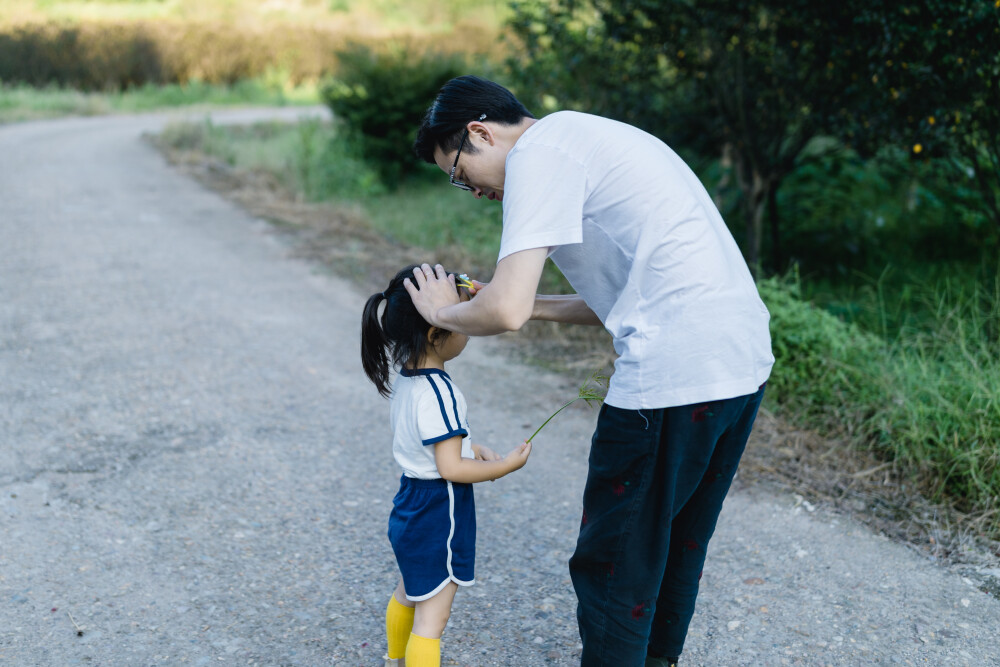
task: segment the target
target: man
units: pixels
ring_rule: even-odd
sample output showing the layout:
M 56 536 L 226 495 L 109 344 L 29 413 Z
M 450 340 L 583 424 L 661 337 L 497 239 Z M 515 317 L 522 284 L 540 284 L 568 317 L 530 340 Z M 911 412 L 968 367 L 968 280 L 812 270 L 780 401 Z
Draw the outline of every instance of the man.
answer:
M 500 257 L 492 280 L 479 288 L 471 301 L 458 302 L 453 277 L 424 263 L 406 286 L 419 312 L 434 326 L 471 335 L 489 335 L 518 329 L 529 319 L 606 326 L 619 357 L 592 441 L 580 534 L 569 568 L 577 595 L 583 667 L 676 665 L 693 612 L 706 549 L 753 424 L 772 364 L 767 312 L 737 246 L 704 187 L 680 158 L 657 138 L 625 124 L 588 114 L 560 111 L 537 121 L 505 87 L 466 75 L 446 83 L 427 112 L 414 147 L 420 158 L 438 165 L 457 187 L 504 205 Z M 578 293 L 566 296 L 535 295 L 544 262 L 550 256 Z

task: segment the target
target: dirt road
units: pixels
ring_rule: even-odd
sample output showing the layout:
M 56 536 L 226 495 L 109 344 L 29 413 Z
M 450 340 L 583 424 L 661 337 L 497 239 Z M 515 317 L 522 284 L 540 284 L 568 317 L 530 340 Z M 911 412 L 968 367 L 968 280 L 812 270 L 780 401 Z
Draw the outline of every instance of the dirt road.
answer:
M 359 313 L 365 293 L 297 258 L 269 227 L 172 170 L 139 136 L 164 124 L 168 115 L 60 120 L 0 127 L 0 664 L 20 666 L 271 665 L 381 665 L 383 609 L 396 578 L 384 526 L 399 475 L 390 454 L 386 405 L 364 378 L 358 360 Z M 978 590 L 975 582 L 841 518 L 762 490 L 743 489 L 730 496 L 709 555 L 699 607 L 685 655 L 686 665 L 997 665 L 1000 601 Z M 573 665 L 578 654 L 573 595 L 566 568 L 576 535 L 593 411 L 568 409 L 539 437 L 527 468 L 505 480 L 477 487 L 480 529 L 476 587 L 460 592 L 444 645 L 444 664 L 518 666 Z M 501 449 L 514 445 L 574 392 L 581 378 L 562 378 L 512 363 L 496 340 L 476 340 L 450 370 L 469 398 L 475 439 Z M 245 121 L 259 112 L 225 112 L 219 118 Z

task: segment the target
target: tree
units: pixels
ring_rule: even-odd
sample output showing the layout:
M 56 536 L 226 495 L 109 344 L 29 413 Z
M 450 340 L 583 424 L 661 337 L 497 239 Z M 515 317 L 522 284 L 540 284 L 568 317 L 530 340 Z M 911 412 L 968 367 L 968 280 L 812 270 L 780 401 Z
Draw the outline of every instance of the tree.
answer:
M 746 234 L 744 251 L 751 268 L 759 269 L 765 218 L 770 220 L 772 263 L 780 266 L 780 227 L 775 195 L 786 176 L 816 151 L 803 150 L 815 139 L 829 134 L 870 147 L 905 140 L 900 119 L 914 115 L 904 102 L 921 93 L 928 96 L 912 107 L 922 109 L 931 98 L 926 83 L 911 88 L 893 88 L 885 68 L 901 68 L 891 54 L 920 50 L 922 36 L 942 11 L 956 26 L 950 35 L 937 18 L 940 33 L 931 52 L 908 60 L 918 64 L 908 76 L 925 83 L 925 69 L 938 62 L 954 62 L 958 52 L 977 42 L 976 73 L 992 80 L 992 92 L 970 107 L 970 66 L 935 76 L 948 81 L 947 92 L 969 118 L 976 108 L 976 150 L 996 139 L 997 103 L 986 109 L 996 92 L 996 49 L 985 48 L 993 33 L 972 34 L 964 46 L 953 42 L 956 28 L 966 36 L 987 24 L 994 0 L 922 0 L 903 6 L 887 0 L 847 0 L 833 4 L 804 0 L 514 0 L 512 26 L 523 44 L 525 82 L 562 97 L 566 104 L 632 122 L 669 141 L 706 154 L 731 159 L 739 188 Z
M 831 58 L 833 45 L 822 25 L 839 16 L 821 17 L 823 10 L 804 0 L 792 0 L 782 3 L 759 0 L 527 0 L 515 3 L 514 27 L 525 42 L 529 73 L 549 64 L 537 57 L 550 45 L 566 72 L 563 90 L 582 91 L 598 88 L 603 94 L 584 101 L 592 110 L 633 122 L 662 137 L 706 154 L 731 158 L 739 187 L 746 235 L 743 249 L 752 268 L 759 268 L 765 213 L 772 207 L 772 249 L 778 247 L 778 223 L 774 201 L 778 187 L 833 109 L 833 95 L 843 88 L 843 73 Z
M 344 122 L 361 155 L 377 170 L 386 185 L 396 186 L 401 178 L 422 166 L 412 149 L 416 130 L 430 102 L 444 83 L 462 72 L 463 62 L 459 56 L 417 50 L 412 45 L 391 43 L 378 50 L 363 44 L 355 44 L 339 52 L 340 67 L 337 78 L 328 82 L 322 92 L 324 100 L 336 117 Z
M 855 24 L 872 46 L 867 51 L 846 54 L 855 70 L 866 74 L 851 81 L 853 106 L 842 108 L 830 124 L 833 132 L 865 154 L 872 155 L 888 143 L 904 149 L 916 160 L 936 159 L 943 168 L 949 169 L 957 186 L 971 180 L 979 193 L 977 204 L 984 219 L 993 223 L 982 237 L 995 245 L 1000 239 L 1000 0 L 925 0 L 899 3 L 886 0 L 874 0 L 859 9 Z

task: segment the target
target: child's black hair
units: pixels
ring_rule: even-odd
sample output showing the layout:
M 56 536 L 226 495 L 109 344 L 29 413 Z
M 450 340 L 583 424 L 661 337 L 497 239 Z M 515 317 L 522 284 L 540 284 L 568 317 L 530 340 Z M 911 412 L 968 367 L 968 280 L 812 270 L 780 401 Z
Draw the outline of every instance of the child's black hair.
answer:
M 394 276 L 385 290 L 369 297 L 362 312 L 361 350 L 362 364 L 367 376 L 375 385 L 381 395 L 388 397 L 391 393 L 389 382 L 391 370 L 407 364 L 418 365 L 423 360 L 428 342 L 427 334 L 431 326 L 418 312 L 403 284 L 404 279 L 409 278 L 415 286 L 413 270 L 418 265 L 411 265 L 401 270 Z M 451 333 L 439 329 L 434 342 L 442 339 Z M 386 305 L 380 319 L 378 315 L 379 305 L 384 300 Z

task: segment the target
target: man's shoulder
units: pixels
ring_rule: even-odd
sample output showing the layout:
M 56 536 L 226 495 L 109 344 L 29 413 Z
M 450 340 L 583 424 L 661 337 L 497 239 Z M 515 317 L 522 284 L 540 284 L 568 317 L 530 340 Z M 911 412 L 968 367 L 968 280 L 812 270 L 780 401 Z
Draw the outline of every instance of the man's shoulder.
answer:
M 566 128 L 573 128 L 609 124 L 621 124 L 616 121 L 600 116 L 572 110 L 562 110 L 547 115 L 532 125 L 524 135 L 530 139 L 542 137 L 553 132 L 558 132 Z
M 566 110 L 552 113 L 532 125 L 517 142 L 512 152 L 516 154 L 521 153 L 543 153 L 547 150 L 554 150 L 581 157 L 593 156 L 595 151 L 605 147 L 612 147 L 626 145 L 647 145 L 661 142 L 639 128 L 610 118 L 576 111 Z
M 600 117 L 574 111 L 558 111 L 544 117 L 530 127 L 518 140 L 507 158 L 522 165 L 527 164 L 541 170 L 550 169 L 549 164 L 553 161 L 560 162 L 568 157 L 578 158 L 581 146 L 601 132 L 593 125 L 594 119 L 601 121 L 607 120 Z

